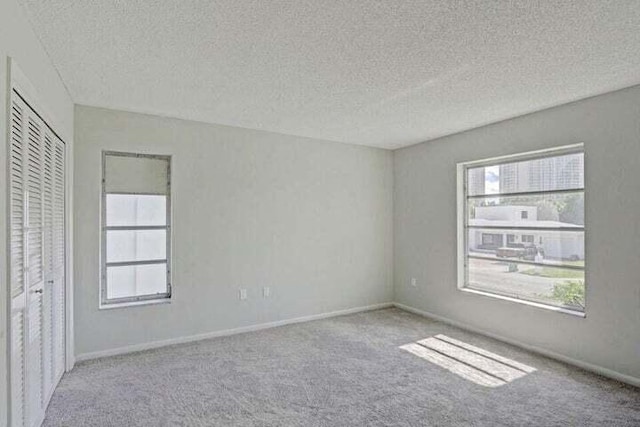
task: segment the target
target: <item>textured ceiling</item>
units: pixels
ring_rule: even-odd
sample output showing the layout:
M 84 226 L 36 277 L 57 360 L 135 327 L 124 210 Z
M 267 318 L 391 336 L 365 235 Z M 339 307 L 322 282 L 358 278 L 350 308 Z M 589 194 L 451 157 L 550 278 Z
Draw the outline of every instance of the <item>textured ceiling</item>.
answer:
M 616 89 L 640 83 L 640 0 L 457 1 L 423 0 L 402 1 L 344 0 L 232 0 L 228 1 L 162 0 L 23 0 L 34 27 L 76 103 L 163 115 L 337 141 L 389 148 L 400 147 Z

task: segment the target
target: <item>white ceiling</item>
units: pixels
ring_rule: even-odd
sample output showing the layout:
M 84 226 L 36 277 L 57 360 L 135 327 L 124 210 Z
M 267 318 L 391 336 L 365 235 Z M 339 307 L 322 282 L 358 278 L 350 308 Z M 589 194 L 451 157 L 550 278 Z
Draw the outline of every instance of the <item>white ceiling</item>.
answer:
M 397 148 L 589 96 L 640 83 L 640 0 L 456 1 L 428 0 L 231 0 L 227 1 L 169 0 L 91 1 L 83 0 L 23 0 L 35 28 L 76 103 L 142 112 L 384 148 Z

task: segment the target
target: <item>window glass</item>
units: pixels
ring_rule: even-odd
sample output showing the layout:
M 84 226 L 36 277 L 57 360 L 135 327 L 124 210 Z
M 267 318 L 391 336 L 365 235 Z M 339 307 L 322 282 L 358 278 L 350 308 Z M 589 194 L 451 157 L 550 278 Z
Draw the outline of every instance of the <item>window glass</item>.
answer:
M 110 299 L 115 299 L 133 297 L 141 295 L 148 295 L 161 294 L 166 292 L 167 278 L 167 269 L 166 264 L 150 264 L 146 265 L 114 266 L 107 267 L 107 297 Z
M 166 230 L 108 230 L 106 235 L 107 243 L 107 262 L 115 262 L 138 261 L 166 259 Z
M 549 156 L 519 161 L 509 161 L 505 159 L 480 167 L 471 167 L 467 169 L 468 178 L 467 185 L 469 196 L 503 193 L 513 193 L 580 189 L 584 188 L 584 153 L 573 153 L 554 156 Z
M 107 226 L 144 226 L 167 225 L 166 208 L 166 202 L 167 196 L 163 195 L 137 195 L 115 194 L 106 194 L 106 218 Z
M 584 270 L 564 269 L 560 267 L 550 266 L 537 266 L 519 263 L 517 259 L 499 262 L 492 260 L 472 258 L 469 262 L 469 282 L 473 288 L 515 298 L 527 300 L 553 306 L 562 306 L 576 310 L 582 310 L 584 303 L 583 295 Z M 565 286 L 559 288 L 557 284 L 565 284 Z
M 487 162 L 481 167 L 467 167 L 465 175 L 464 261 L 464 282 L 461 286 L 499 295 L 582 311 L 585 306 L 584 170 L 584 154 L 579 152 L 532 158 L 528 154 L 526 160 L 501 159 L 493 164 Z
M 169 298 L 171 294 L 170 274 L 170 194 L 170 158 L 166 156 L 120 153 L 103 153 L 103 204 L 102 261 L 101 304 L 125 303 Z

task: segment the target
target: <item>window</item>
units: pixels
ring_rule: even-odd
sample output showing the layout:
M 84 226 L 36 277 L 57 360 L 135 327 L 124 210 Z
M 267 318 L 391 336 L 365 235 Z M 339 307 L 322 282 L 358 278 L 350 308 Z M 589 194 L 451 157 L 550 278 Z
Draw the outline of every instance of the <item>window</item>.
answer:
M 102 228 L 102 260 L 101 301 L 102 305 L 161 300 L 165 300 L 171 297 L 170 262 L 171 258 L 170 223 L 170 156 L 107 152 L 103 152 Z
M 502 239 L 504 237 L 500 234 L 495 234 L 483 233 L 482 236 L 482 245 L 488 248 L 493 248 L 498 247 L 502 245 Z
M 585 308 L 584 154 L 582 144 L 557 149 L 462 164 L 458 164 L 459 189 L 458 288 L 476 293 L 572 313 L 583 313 Z

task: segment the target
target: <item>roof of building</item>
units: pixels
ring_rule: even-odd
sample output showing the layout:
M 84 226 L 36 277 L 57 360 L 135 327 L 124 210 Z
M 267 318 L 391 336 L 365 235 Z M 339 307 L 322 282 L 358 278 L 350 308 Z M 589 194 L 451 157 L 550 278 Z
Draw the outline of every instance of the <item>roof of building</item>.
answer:
M 581 229 L 585 226 L 576 224 L 555 221 L 541 220 L 543 221 L 521 219 L 513 220 L 501 220 L 479 219 L 469 219 L 469 225 L 477 227 L 479 226 L 496 227 L 507 227 L 518 228 L 525 227 L 548 228 L 570 228 Z

